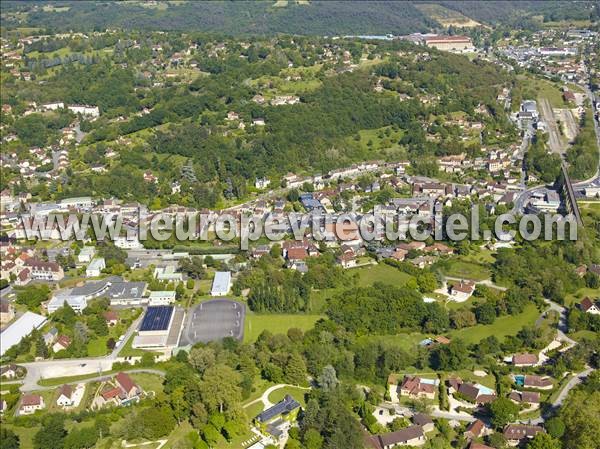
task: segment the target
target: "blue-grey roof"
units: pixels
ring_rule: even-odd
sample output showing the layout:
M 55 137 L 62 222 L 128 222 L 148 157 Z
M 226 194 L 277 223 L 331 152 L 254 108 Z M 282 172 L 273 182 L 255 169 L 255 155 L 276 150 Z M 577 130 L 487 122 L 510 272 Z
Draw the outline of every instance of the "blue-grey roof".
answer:
M 155 331 L 168 330 L 174 308 L 171 306 L 149 306 L 147 310 L 140 327 L 140 331 Z
M 231 279 L 231 272 L 216 272 L 213 281 L 211 292 L 213 293 L 220 293 L 225 294 L 229 291 L 230 287 Z
M 264 411 L 257 416 L 256 420 L 260 422 L 266 422 L 280 415 L 287 414 L 300 407 L 300 404 L 294 399 L 289 395 L 286 395 L 283 400 Z

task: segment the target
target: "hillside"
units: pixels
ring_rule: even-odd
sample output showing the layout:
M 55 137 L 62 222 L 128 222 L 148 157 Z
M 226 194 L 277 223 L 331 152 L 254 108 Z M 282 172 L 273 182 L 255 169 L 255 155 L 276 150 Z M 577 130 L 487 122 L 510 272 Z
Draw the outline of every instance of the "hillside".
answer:
M 404 34 L 454 26 L 475 26 L 479 24 L 513 23 L 518 20 L 523 23 L 531 22 L 531 17 L 537 20 L 589 19 L 593 2 L 580 2 L 567 8 L 562 1 L 536 2 L 497 1 L 483 2 L 462 1 L 420 2 L 366 1 L 347 2 L 341 1 L 317 1 L 281 0 L 276 2 L 272 0 L 251 2 L 226 2 L 220 1 L 198 2 L 179 1 L 165 2 L 76 2 L 72 1 L 52 2 L 42 7 L 36 2 L 3 2 L 2 20 L 5 27 L 32 27 L 81 30 L 115 28 L 157 30 L 173 30 L 221 32 L 229 34 L 265 34 L 280 33 L 330 35 L 343 34 Z

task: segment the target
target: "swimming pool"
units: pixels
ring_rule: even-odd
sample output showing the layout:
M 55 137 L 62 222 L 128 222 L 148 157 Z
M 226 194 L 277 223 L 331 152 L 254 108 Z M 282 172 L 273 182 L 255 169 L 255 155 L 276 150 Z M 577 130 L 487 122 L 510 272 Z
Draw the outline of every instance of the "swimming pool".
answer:
M 495 390 L 492 389 L 487 387 L 480 384 L 475 384 L 475 385 L 479 390 L 480 394 L 488 395 L 492 395 L 495 394 Z
M 514 377 L 515 383 L 517 386 L 521 386 L 521 388 L 524 384 L 525 375 L 515 375 Z

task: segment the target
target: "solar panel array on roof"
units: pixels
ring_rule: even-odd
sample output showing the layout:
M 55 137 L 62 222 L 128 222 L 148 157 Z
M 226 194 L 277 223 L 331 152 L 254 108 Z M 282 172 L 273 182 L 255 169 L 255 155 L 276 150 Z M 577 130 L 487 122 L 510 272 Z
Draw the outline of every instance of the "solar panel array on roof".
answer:
M 298 402 L 289 395 L 286 395 L 283 400 L 274 405 L 268 409 L 259 414 L 256 418 L 256 420 L 263 423 L 281 415 L 286 414 L 291 412 L 301 406 Z
M 168 330 L 173 310 L 173 306 L 149 306 L 144 317 L 140 327 L 140 331 L 153 331 Z

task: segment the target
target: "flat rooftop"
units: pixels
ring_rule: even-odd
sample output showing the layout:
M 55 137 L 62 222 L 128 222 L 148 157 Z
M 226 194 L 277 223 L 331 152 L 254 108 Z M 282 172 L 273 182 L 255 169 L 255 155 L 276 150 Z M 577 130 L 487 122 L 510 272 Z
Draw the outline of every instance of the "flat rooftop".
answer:
M 168 331 L 173 313 L 174 307 L 170 306 L 149 306 L 140 326 L 140 331 Z

